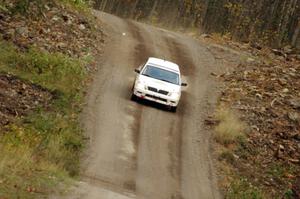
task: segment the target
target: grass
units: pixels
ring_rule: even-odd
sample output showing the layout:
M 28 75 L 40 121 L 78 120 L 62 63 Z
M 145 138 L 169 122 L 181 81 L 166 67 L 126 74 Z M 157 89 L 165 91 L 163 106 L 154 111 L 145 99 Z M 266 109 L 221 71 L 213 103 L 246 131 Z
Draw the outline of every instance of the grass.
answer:
M 47 89 L 54 94 L 54 99 L 51 106 L 46 109 L 41 107 L 39 109 L 5 128 L 0 134 L 0 148 L 1 152 L 0 161 L 0 198 L 34 198 L 42 195 L 46 195 L 64 184 L 71 182 L 72 177 L 77 175 L 79 170 L 79 158 L 80 152 L 84 145 L 82 132 L 78 124 L 78 116 L 83 98 L 82 90 L 84 81 L 86 76 L 85 67 L 86 62 L 80 60 L 67 57 L 61 54 L 52 54 L 33 48 L 25 51 L 21 51 L 12 44 L 4 41 L 0 41 L 0 72 L 12 74 L 25 80 L 41 86 Z
M 241 177 L 240 173 L 233 169 L 232 164 L 238 164 L 238 160 L 235 160 L 234 156 L 231 150 L 225 149 L 222 145 L 222 150 L 219 155 L 219 160 L 222 161 L 219 165 L 224 176 L 227 176 L 224 178 L 222 178 L 221 185 L 224 191 L 226 199 L 264 199 L 269 198 L 280 199 L 278 198 L 290 199 L 294 198 L 293 190 L 292 192 L 290 185 L 286 185 L 285 190 L 281 195 L 273 196 L 269 189 L 267 189 L 263 184 L 258 181 L 252 179 L 255 177 Z M 284 180 L 288 181 L 298 175 L 298 173 L 295 167 L 291 165 L 280 164 L 275 162 L 262 174 L 256 173 L 257 176 L 265 174 L 267 178 L 270 178 L 276 181 L 285 179 Z
M 1 149 L 0 166 L 0 177 L 1 181 L 0 188 L 0 196 L 6 198 L 31 198 L 39 195 L 43 195 L 55 190 L 58 184 L 67 184 L 71 182 L 67 172 L 57 165 L 51 162 L 44 158 L 39 158 L 35 152 L 33 147 L 18 140 L 20 142 L 16 143 L 16 138 L 7 136 L 2 140 L 0 145 Z M 18 133 L 24 132 L 24 135 L 18 137 L 19 139 L 23 138 L 27 136 L 24 131 L 24 129 L 19 128 L 14 132 L 10 132 L 10 136 L 14 136 Z M 32 138 L 27 138 L 23 140 L 29 140 Z M 9 141 L 5 143 L 4 141 Z
M 5 12 L 9 11 L 8 10 L 5 4 L 0 1 L 0 11 Z
M 215 138 L 219 143 L 224 144 L 230 144 L 243 139 L 245 138 L 245 133 L 246 125 L 238 118 L 237 114 L 236 114 L 230 110 L 225 108 L 226 109 L 222 108 L 217 111 L 216 115 L 216 119 L 220 121 L 220 122 L 215 128 Z
M 263 194 L 263 193 L 258 187 L 254 186 L 245 179 L 238 179 L 232 183 L 225 197 L 227 199 L 263 199 L 268 197 Z
M 56 0 L 59 1 L 62 3 L 67 6 L 70 6 L 75 9 L 81 12 L 85 12 L 84 13 L 88 14 L 88 11 L 91 6 L 91 1 L 87 0 Z
M 282 163 L 278 163 L 274 162 L 268 168 L 266 172 L 267 175 L 275 180 L 288 180 L 285 178 L 295 178 L 293 177 L 298 175 L 298 174 L 296 166 L 289 164 Z
M 225 150 L 221 152 L 219 156 L 219 160 L 224 160 L 228 163 L 230 164 L 234 164 L 235 162 L 235 158 L 232 151 L 228 150 Z
M 65 56 L 59 53 L 53 54 L 46 52 L 42 52 L 36 49 L 32 48 L 25 52 L 22 52 L 16 48 L 13 44 L 4 41 L 0 41 L 0 62 L 1 66 L 0 70 L 5 72 L 9 72 L 24 79 L 28 79 L 34 83 L 38 84 L 50 90 L 57 90 L 67 94 L 68 95 L 76 94 L 76 90 L 80 90 L 82 80 L 85 75 L 85 71 L 82 66 L 85 63 L 77 59 L 73 59 Z

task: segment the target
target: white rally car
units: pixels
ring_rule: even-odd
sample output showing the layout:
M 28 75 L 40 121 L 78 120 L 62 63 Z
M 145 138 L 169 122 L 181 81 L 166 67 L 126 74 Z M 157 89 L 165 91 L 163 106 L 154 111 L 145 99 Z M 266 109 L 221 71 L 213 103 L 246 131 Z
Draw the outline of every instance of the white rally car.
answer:
M 144 99 L 166 105 L 170 108 L 171 111 L 175 112 L 181 96 L 181 86 L 187 86 L 186 82 L 182 84 L 180 71 L 178 65 L 174 63 L 160 59 L 150 57 L 145 64 L 134 70 L 137 74 L 135 82 L 133 86 L 132 100 Z

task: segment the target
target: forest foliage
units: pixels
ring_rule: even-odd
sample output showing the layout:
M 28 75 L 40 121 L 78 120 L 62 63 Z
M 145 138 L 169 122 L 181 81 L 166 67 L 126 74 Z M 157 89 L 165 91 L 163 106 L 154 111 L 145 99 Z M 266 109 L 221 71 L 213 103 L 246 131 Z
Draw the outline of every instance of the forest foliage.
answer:
M 95 0 L 95 8 L 124 17 L 128 17 L 140 20 L 149 20 L 162 23 L 161 25 L 167 26 L 172 28 L 176 27 L 195 28 L 203 32 L 210 33 L 215 32 L 227 35 L 237 40 L 248 42 L 254 42 L 275 47 L 281 47 L 287 45 L 291 45 L 300 48 L 300 0 L 218 0 Z

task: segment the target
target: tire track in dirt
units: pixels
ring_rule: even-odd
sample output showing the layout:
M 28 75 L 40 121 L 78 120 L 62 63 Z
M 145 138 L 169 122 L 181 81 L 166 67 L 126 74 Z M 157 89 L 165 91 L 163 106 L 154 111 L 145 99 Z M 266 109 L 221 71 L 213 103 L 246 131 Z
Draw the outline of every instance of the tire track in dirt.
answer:
M 131 21 L 127 21 L 127 24 L 129 28 L 129 30 L 133 37 L 136 41 L 137 43 L 135 47 L 135 52 L 133 56 L 134 56 L 135 60 L 135 65 L 138 66 L 139 66 L 146 61 L 148 57 L 155 56 L 155 52 L 153 50 L 146 46 L 146 42 L 147 43 L 144 38 L 147 35 L 145 31 L 142 32 L 144 32 L 143 36 L 141 32 L 142 31 L 140 26 L 139 28 L 135 23 Z
M 181 184 L 182 178 L 181 180 L 182 171 L 181 173 L 182 167 L 182 140 L 183 124 L 183 117 L 180 117 L 178 122 L 177 123 L 173 122 L 174 128 L 170 129 L 169 136 L 173 138 L 173 139 L 170 143 L 169 141 L 169 146 L 168 146 L 172 164 L 170 168 L 170 171 L 173 178 L 176 179 L 177 183 L 177 188 L 176 192 L 172 198 L 173 199 L 183 199 L 183 197 L 181 193 Z M 181 105 L 180 110 L 177 111 L 177 114 L 183 115 L 184 105 Z
M 178 139 L 175 140 L 174 147 L 170 146 L 170 150 L 174 152 L 173 158 L 174 164 L 174 169 L 177 170 L 173 172 L 175 176 L 178 180 L 180 189 L 179 194 L 176 198 L 180 199 L 184 199 L 181 192 L 182 190 L 181 184 L 182 182 L 182 157 L 183 151 L 182 143 L 183 145 L 184 127 L 184 120 L 185 110 L 185 106 L 188 102 L 187 97 L 187 93 L 183 91 L 182 93 L 181 100 L 178 110 L 178 114 L 181 116 L 174 132 L 173 131 L 174 137 Z M 170 60 L 176 63 L 180 66 L 181 74 L 191 80 L 194 78 L 196 67 L 191 57 L 187 54 L 187 50 L 184 44 L 179 43 L 176 39 L 167 35 L 163 36 L 164 42 L 169 50 L 170 54 Z M 193 82 L 188 82 L 191 84 Z
M 212 92 L 208 86 L 212 84 L 207 75 L 212 68 L 209 53 L 199 44 L 194 40 L 178 34 L 166 31 L 165 40 L 171 53 L 171 59 L 180 66 L 182 74 L 187 78 L 189 85 L 188 90 L 194 91 L 192 93 L 184 92 L 183 93 L 180 106 L 183 108 L 181 127 L 181 151 L 179 155 L 181 159 L 179 171 L 180 175 L 181 189 L 182 198 L 191 199 L 197 197 L 218 198 L 218 193 L 214 187 L 212 172 L 211 160 L 207 151 L 210 147 L 207 141 L 210 136 L 205 136 L 206 131 L 202 129 L 201 120 L 205 113 L 200 114 L 197 119 L 197 112 L 199 113 L 202 108 L 202 112 L 207 110 L 206 103 L 204 100 L 213 98 L 207 98 Z M 204 141 L 195 144 L 195 139 L 200 139 Z M 200 161 L 207 161 L 207 165 L 203 165 Z M 202 167 L 201 165 L 203 166 L 203 172 L 196 168 Z M 204 144 L 199 148 L 200 143 Z M 191 124 L 195 128 L 190 128 Z M 191 147 L 191 145 L 195 145 L 195 147 Z M 198 179 L 194 177 L 198 175 Z M 199 132 L 195 131 L 197 128 Z M 189 164 L 186 163 L 188 160 Z
M 188 76 L 191 78 L 193 78 L 195 74 L 196 68 L 195 63 L 191 60 L 193 60 L 187 52 L 188 52 L 188 49 L 184 49 L 187 48 L 183 45 L 185 44 L 180 43 L 175 39 L 169 36 L 166 36 L 165 39 L 167 45 L 168 43 L 169 52 L 170 50 L 171 54 L 172 60 L 180 66 L 181 71 L 182 75 L 187 76 Z
M 166 117 L 166 126 L 168 126 L 168 129 L 166 129 L 166 134 L 168 138 L 167 147 L 168 151 L 163 152 L 168 154 L 170 160 L 169 165 L 166 165 L 174 182 L 170 185 L 164 185 L 167 186 L 172 186 L 173 193 L 168 196 L 173 199 L 182 199 L 180 192 L 180 181 L 181 171 L 180 167 L 181 157 L 181 144 L 182 142 L 180 134 L 182 130 L 183 115 L 184 105 L 183 105 L 176 114 L 170 114 L 166 115 L 163 110 L 159 110 L 159 115 Z M 145 61 L 148 57 L 152 56 L 165 59 L 170 60 L 171 50 L 170 48 L 166 48 L 167 44 L 162 36 L 156 29 L 146 29 L 150 32 L 144 32 L 147 30 L 140 31 L 143 29 L 143 25 L 138 23 L 132 23 L 134 28 L 135 36 L 141 43 L 137 45 L 137 49 L 143 51 L 147 48 L 145 53 L 142 53 L 142 56 L 136 56 L 140 58 L 140 62 Z M 161 129 L 161 139 L 163 139 L 164 132 L 165 130 Z M 152 115 L 152 111 L 148 109 L 146 115 Z M 152 49 L 151 51 L 156 53 L 150 53 L 148 49 Z M 162 118 L 160 116 L 156 119 Z M 156 138 L 149 138 L 150 140 Z M 147 46 L 143 45 L 147 43 Z M 145 133 L 151 133 L 150 131 Z M 168 195 L 166 194 L 160 194 L 163 195 Z M 151 34 L 147 33 L 151 32 Z
M 139 66 L 143 61 L 149 52 L 145 45 L 144 46 L 144 41 L 137 27 L 130 21 L 128 21 L 126 25 L 127 25 L 129 32 L 136 41 L 133 54 L 132 57 L 134 57 L 134 64 L 132 68 L 133 69 Z M 127 112 L 128 114 L 132 115 L 135 119 L 132 125 L 133 141 L 133 142 L 135 146 L 135 151 L 136 151 L 134 159 L 135 170 L 137 170 L 137 162 L 138 156 L 139 142 L 140 130 L 143 107 L 139 106 L 135 109 L 128 109 Z M 136 191 L 136 179 L 135 181 L 128 184 L 126 188 Z M 128 93 L 131 93 L 130 89 Z
M 135 45 L 134 50 L 132 57 L 134 57 L 134 62 L 133 69 L 138 67 L 146 61 L 148 57 L 155 56 L 155 53 L 153 49 L 149 48 L 149 46 L 146 46 L 146 42 L 143 36 L 146 34 L 141 28 L 133 22 L 131 21 L 126 21 L 129 32 L 129 34 L 131 34 L 135 41 Z M 133 141 L 135 145 L 136 154 L 135 159 L 135 166 L 137 171 L 137 166 L 138 154 L 140 135 L 140 129 L 142 122 L 142 118 L 144 107 L 144 106 L 137 103 L 134 104 L 139 107 L 134 110 L 132 110 L 127 113 L 131 114 L 135 119 L 135 120 L 132 126 L 132 128 L 134 136 Z M 136 191 L 136 181 L 130 186 L 128 187 L 135 191 Z M 142 35 L 141 31 L 143 31 L 143 35 Z M 130 89 L 128 93 L 131 93 Z

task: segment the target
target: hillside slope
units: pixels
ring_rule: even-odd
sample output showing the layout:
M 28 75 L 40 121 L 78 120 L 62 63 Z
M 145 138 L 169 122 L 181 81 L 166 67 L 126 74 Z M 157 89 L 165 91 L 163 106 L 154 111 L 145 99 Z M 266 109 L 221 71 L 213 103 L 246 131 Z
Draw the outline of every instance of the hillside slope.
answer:
M 58 191 L 71 182 L 72 177 L 77 176 L 79 169 L 79 157 L 84 144 L 84 137 L 79 124 L 78 115 L 82 106 L 84 91 L 89 79 L 89 74 L 95 70 L 93 56 L 100 56 L 104 36 L 101 30 L 101 24 L 95 21 L 89 13 L 88 7 L 84 4 L 75 4 L 71 1 L 45 1 L 41 0 L 27 1 L 21 1 L 6 0 L 0 2 L 0 146 L 1 150 L 0 163 L 0 198 L 28 198 L 45 196 L 54 191 Z

